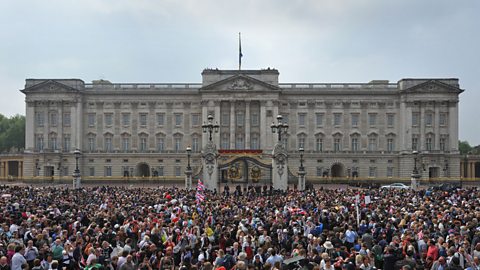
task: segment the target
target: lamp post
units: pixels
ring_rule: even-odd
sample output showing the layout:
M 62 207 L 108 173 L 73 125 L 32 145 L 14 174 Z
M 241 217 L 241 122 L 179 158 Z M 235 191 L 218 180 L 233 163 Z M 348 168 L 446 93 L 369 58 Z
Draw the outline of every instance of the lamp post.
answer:
M 82 153 L 81 152 L 79 149 L 77 149 L 73 152 L 76 162 L 76 166 L 73 175 L 73 188 L 76 189 L 80 188 L 81 180 L 81 176 L 79 168 L 79 159 Z
M 282 134 L 287 132 L 289 127 L 288 124 L 284 123 L 282 123 L 282 119 L 283 119 L 282 115 L 278 115 L 277 118 L 277 124 L 273 123 L 272 122 L 271 127 L 272 133 L 278 133 L 278 142 L 281 142 Z
M 217 162 L 218 152 L 215 144 L 212 139 L 212 133 L 219 133 L 219 126 L 217 122 L 214 125 L 213 121 L 214 117 L 209 114 L 207 117 L 207 123 L 204 122 L 202 126 L 203 133 L 208 133 L 209 138 L 207 143 L 203 148 L 202 155 L 203 177 L 204 184 L 206 189 L 212 190 L 219 185 L 218 176 L 218 166 Z
M 214 124 L 213 123 L 213 116 L 211 115 L 209 115 L 207 116 L 208 122 L 203 124 L 202 127 L 204 133 L 209 133 L 209 141 L 212 141 L 212 134 L 213 132 L 218 133 L 219 129 L 219 127 L 218 123 Z
M 302 147 L 300 147 L 298 151 L 299 151 L 300 155 L 300 165 L 298 173 L 298 190 L 302 191 L 305 190 L 305 178 L 306 172 L 303 163 L 304 148 Z
M 411 188 L 415 190 L 418 188 L 418 181 L 419 181 L 421 176 L 420 175 L 417 166 L 417 160 L 419 153 L 419 152 L 415 150 L 412 153 L 414 157 L 414 166 L 413 171 L 411 177 Z
M 186 176 L 185 181 L 185 188 L 188 190 L 190 190 L 192 186 L 192 169 L 190 163 L 191 152 L 192 150 L 190 146 L 189 145 L 186 149 L 187 155 L 187 165 L 185 173 Z

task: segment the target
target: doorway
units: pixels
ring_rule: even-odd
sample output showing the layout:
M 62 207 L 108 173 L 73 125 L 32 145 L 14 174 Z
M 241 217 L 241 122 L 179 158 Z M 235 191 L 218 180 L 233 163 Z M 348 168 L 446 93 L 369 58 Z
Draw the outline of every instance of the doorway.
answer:
M 137 172 L 137 176 L 142 177 L 149 177 L 150 175 L 150 168 L 148 164 L 146 163 L 139 163 L 137 166 L 136 170 Z
M 331 170 L 331 176 L 335 178 L 336 177 L 344 177 L 344 171 L 343 164 L 339 163 L 335 163 L 337 164 L 332 165 Z
M 429 170 L 429 179 L 436 178 L 438 178 L 440 175 L 440 168 L 438 167 L 430 167 Z

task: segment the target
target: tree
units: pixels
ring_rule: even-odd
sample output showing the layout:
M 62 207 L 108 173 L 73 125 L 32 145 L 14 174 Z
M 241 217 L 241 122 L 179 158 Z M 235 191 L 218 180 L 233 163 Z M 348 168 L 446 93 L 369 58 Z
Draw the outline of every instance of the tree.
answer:
M 16 115 L 8 118 L 0 114 L 0 152 L 8 152 L 14 149 L 24 149 L 25 145 L 25 117 L 21 115 Z
M 459 148 L 460 154 L 467 154 L 472 151 L 472 147 L 469 143 L 468 141 L 459 141 Z

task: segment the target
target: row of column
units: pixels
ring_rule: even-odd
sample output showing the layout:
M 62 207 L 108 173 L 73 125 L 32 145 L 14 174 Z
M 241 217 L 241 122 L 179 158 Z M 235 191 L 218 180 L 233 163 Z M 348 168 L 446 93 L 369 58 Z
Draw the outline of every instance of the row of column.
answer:
M 18 162 L 18 170 L 16 174 L 15 175 L 11 174 L 15 172 L 10 172 L 9 162 L 13 162 L 11 161 L 1 161 L 0 164 L 0 177 L 4 179 L 8 178 L 9 175 L 11 175 L 15 177 L 23 177 L 23 161 L 12 161 L 14 162 Z
M 470 178 L 475 178 L 480 177 L 480 175 L 476 175 L 475 169 L 476 165 L 477 162 L 478 164 L 478 161 L 467 161 L 466 165 L 465 166 L 465 161 L 461 161 L 460 171 L 461 171 L 460 175 L 463 177 Z M 466 170 L 466 177 L 465 174 L 465 168 Z
M 273 135 L 270 131 L 270 123 L 275 120 L 278 113 L 278 108 L 272 101 L 260 101 L 259 124 L 259 149 L 273 149 Z M 235 101 L 230 101 L 230 108 L 229 137 L 230 149 L 236 149 L 236 140 L 235 136 L 236 132 L 236 113 L 239 108 Z M 220 122 L 221 115 L 220 102 L 211 100 L 209 101 L 205 101 L 206 105 L 202 106 L 202 120 L 204 121 L 207 119 L 209 112 L 214 112 L 214 122 Z M 250 101 L 244 101 L 245 103 L 244 128 L 245 126 L 244 143 L 245 149 L 249 149 L 251 141 L 251 130 Z M 220 133 L 212 134 L 214 142 L 217 144 L 217 148 L 221 146 Z M 202 145 L 206 144 L 208 140 L 208 136 L 203 135 Z M 271 111 L 271 115 L 267 116 L 267 111 Z

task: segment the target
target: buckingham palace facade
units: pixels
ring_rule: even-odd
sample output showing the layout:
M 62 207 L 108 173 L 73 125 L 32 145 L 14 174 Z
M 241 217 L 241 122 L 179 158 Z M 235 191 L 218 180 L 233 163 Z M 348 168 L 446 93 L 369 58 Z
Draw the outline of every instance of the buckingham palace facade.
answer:
M 395 83 L 376 79 L 368 83 L 279 83 L 279 71 L 269 68 L 258 70 L 230 70 L 204 69 L 201 83 L 114 83 L 104 80 L 87 83 L 79 79 L 27 79 L 25 89 L 20 90 L 26 95 L 26 142 L 24 160 L 22 168 L 24 177 L 51 177 L 55 179 L 70 179 L 76 164 L 73 151 L 78 148 L 82 152 L 79 167 L 83 178 L 146 178 L 183 179 L 187 161 L 186 146 L 192 147 L 191 163 L 195 175 L 202 169 L 201 152 L 210 135 L 201 130 L 209 114 L 219 126 L 219 132 L 211 135 L 221 155 L 248 155 L 266 164 L 271 161 L 271 153 L 277 138 L 269 126 L 281 115 L 290 128 L 282 140 L 288 152 L 288 164 L 291 174 L 296 175 L 300 163 L 298 150 L 302 147 L 307 180 L 314 180 L 323 178 L 410 179 L 414 165 L 413 151 L 418 151 L 417 160 L 422 178 L 458 178 L 460 174 L 460 157 L 458 149 L 458 114 L 459 94 L 463 92 L 456 78 L 402 79 Z M 229 162 L 225 156 L 222 162 Z

